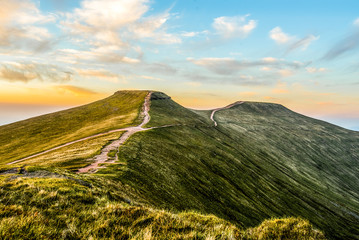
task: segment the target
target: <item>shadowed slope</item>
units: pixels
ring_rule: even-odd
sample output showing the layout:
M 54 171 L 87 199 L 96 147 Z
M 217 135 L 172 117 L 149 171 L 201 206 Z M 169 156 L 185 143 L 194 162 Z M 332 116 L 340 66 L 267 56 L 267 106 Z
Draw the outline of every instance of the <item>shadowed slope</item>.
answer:
M 286 216 L 301 216 L 308 219 L 332 238 L 359 238 L 359 208 L 357 171 L 358 165 L 358 133 L 347 130 L 297 114 L 279 105 L 258 103 L 245 103 L 217 112 L 215 117 L 218 124 L 216 128 L 204 118 L 209 113 L 203 112 L 194 116 L 196 111 L 185 109 L 166 97 L 153 101 L 151 109 L 151 122 L 166 124 L 181 122 L 185 125 L 162 129 L 156 129 L 138 134 L 128 141 L 120 150 L 120 160 L 127 163 L 127 171 L 117 173 L 118 178 L 135 188 L 140 190 L 144 197 L 154 206 L 179 210 L 194 209 L 206 213 L 210 213 L 247 227 L 257 225 L 266 218 Z M 345 179 L 345 175 L 350 175 L 350 183 Z M 338 171 L 333 165 L 342 166 Z M 320 166 L 327 169 L 321 171 Z

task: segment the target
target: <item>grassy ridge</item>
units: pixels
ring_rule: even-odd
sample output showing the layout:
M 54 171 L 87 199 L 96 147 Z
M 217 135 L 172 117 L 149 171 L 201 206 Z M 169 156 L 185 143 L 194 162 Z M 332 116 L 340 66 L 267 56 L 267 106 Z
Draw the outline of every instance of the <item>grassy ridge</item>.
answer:
M 305 220 L 292 218 L 279 220 L 274 224 L 270 221 L 264 223 L 258 227 L 245 231 L 226 221 L 211 215 L 204 215 L 194 212 L 173 213 L 140 205 L 131 199 L 134 190 L 115 182 L 109 182 L 95 176 L 81 176 L 62 171 L 45 168 L 28 168 L 24 174 L 16 174 L 0 175 L 0 230 L 0 239 L 259 239 L 274 239 L 292 239 L 299 236 L 295 239 L 324 239 L 323 235 L 317 231 Z
M 121 133 L 110 134 L 71 145 L 16 165 L 26 167 L 0 166 L 0 239 L 18 238 L 31 239 L 47 238 L 60 239 L 234 239 L 324 239 L 323 234 L 313 228 L 307 219 L 332 239 L 355 239 L 359 237 L 357 176 L 358 166 L 358 133 L 353 132 L 296 114 L 278 105 L 270 104 L 247 103 L 216 113 L 215 118 L 219 125 L 216 129 L 209 119 L 210 111 L 189 110 L 172 101 L 166 94 L 154 92 L 151 99 L 151 120 L 146 126 L 174 125 L 136 133 L 120 148 L 118 163 L 108 165 L 94 174 L 75 174 L 63 169 L 74 170 L 86 164 L 85 159 L 94 155 L 110 140 L 119 137 Z M 4 156 L 15 159 L 64 142 L 79 136 L 86 136 L 109 129 L 139 124 L 138 112 L 142 106 L 146 91 L 130 92 L 120 92 L 106 99 L 85 106 L 0 127 L 0 139 L 4 144 L 0 149 L 0 163 L 6 163 Z M 40 126 L 53 126 L 43 132 L 33 131 Z M 78 129 L 67 123 L 73 120 Z M 31 135 L 33 142 L 23 141 Z M 55 126 L 58 119 L 63 126 Z M 20 132 L 19 138 L 10 138 Z M 285 215 L 296 217 L 282 219 Z M 58 140 L 60 130 L 64 132 Z M 23 133 L 24 126 L 29 130 Z
M 359 201 L 359 165 L 358 161 L 359 137 L 359 133 L 341 128 L 322 121 L 316 120 L 293 112 L 279 105 L 260 103 L 245 103 L 227 111 L 219 112 L 217 119 L 221 123 L 220 128 L 231 134 L 232 138 L 240 139 L 244 136 L 251 142 L 255 141 L 257 145 L 261 146 L 261 150 L 270 156 L 271 164 L 279 169 L 284 169 L 290 173 L 290 176 L 300 183 L 304 184 L 317 190 L 330 192 L 326 195 L 338 196 L 342 196 L 341 201 L 346 201 L 347 205 Z M 359 209 L 359 205 L 355 203 L 352 207 Z
M 180 122 L 185 125 L 153 130 L 134 135 L 120 150 L 120 160 L 127 163 L 127 171 L 116 171 L 114 165 L 105 170 L 113 178 L 126 183 L 136 189 L 140 189 L 141 193 L 153 206 L 181 211 L 191 209 L 216 215 L 237 224 L 242 224 L 246 227 L 257 225 L 268 217 L 299 216 L 308 219 L 331 238 L 341 239 L 346 238 L 356 239 L 359 235 L 359 219 L 357 191 L 358 182 L 355 174 L 358 164 L 356 160 L 358 140 L 356 133 L 296 114 L 280 106 L 272 104 L 264 105 L 253 103 L 252 108 L 244 111 L 250 104 L 243 104 L 231 109 L 219 111 L 215 116 L 219 124 L 218 128 L 210 127 L 203 112 L 194 119 L 192 111 L 179 108 L 169 99 L 151 101 L 151 121 L 165 125 Z M 317 168 L 321 163 L 324 168 L 329 164 L 340 164 L 341 168 L 337 172 L 334 168 L 321 171 Z M 334 163 L 326 162 L 327 159 L 337 159 Z M 345 180 L 345 173 L 349 176 L 351 183 Z M 328 148 L 337 149 L 339 145 L 341 150 L 332 151 Z M 170 105 L 170 111 L 163 111 Z M 239 121 L 246 119 L 246 125 Z M 340 185 L 346 187 L 340 191 Z M 320 151 L 325 146 L 330 146 Z
M 145 127 L 151 127 L 167 125 L 190 125 L 194 126 L 197 125 L 210 124 L 207 119 L 203 117 L 201 118 L 194 112 L 193 112 L 171 100 L 170 97 L 163 93 L 159 92 L 153 92 L 151 96 L 151 106 L 149 114 L 150 114 L 151 118 L 150 122 Z M 162 104 L 164 102 L 167 104 Z M 170 118 L 167 116 L 171 116 Z
M 147 91 L 120 91 L 105 99 L 86 105 L 50 114 L 44 115 L 26 120 L 2 126 L 0 126 L 0 163 L 7 163 L 56 146 L 78 139 L 114 129 L 137 125 L 140 121 L 139 113 L 143 104 Z

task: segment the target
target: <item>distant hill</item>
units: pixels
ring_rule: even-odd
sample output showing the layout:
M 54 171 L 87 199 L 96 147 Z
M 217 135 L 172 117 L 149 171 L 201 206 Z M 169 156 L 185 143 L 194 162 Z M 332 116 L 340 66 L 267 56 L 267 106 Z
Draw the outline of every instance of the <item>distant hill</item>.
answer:
M 121 91 L 108 98 L 85 106 L 38 117 L 0 127 L 0 194 L 6 194 L 0 201 L 0 236 L 12 236 L 5 232 L 17 226 L 23 232 L 34 231 L 27 237 L 42 236 L 60 236 L 79 238 L 114 238 L 119 237 L 144 239 L 146 235 L 156 239 L 176 238 L 203 239 L 211 237 L 218 239 L 324 239 L 323 235 L 303 219 L 307 219 L 329 239 L 359 239 L 359 133 L 298 114 L 278 104 L 246 102 L 218 110 L 212 116 L 217 125 L 210 119 L 212 111 L 200 111 L 188 109 L 176 103 L 164 93 L 156 92 L 151 93 L 150 121 L 144 128 L 127 139 L 117 152 L 109 153 L 109 161 L 104 163 L 95 173 L 77 174 L 77 170 L 92 163 L 95 156 L 104 151 L 105 146 L 124 135 L 129 127 L 135 127 L 142 121 L 144 98 L 150 91 Z M 9 163 L 44 151 L 48 152 L 11 164 Z M 66 146 L 61 145 L 77 140 L 82 140 Z M 85 222 L 93 229 L 86 231 Z M 117 132 L 107 132 L 116 129 L 122 130 Z M 35 213 L 41 217 L 32 218 Z M 25 226 L 31 223 L 32 229 Z

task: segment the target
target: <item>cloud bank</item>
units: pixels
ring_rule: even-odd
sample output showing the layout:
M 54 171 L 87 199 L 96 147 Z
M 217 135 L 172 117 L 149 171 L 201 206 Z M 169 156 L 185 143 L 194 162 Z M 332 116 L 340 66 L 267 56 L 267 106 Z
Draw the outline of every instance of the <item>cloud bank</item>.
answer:
M 34 80 L 50 82 L 62 82 L 71 81 L 73 73 L 70 71 L 54 65 L 50 65 L 38 63 L 21 63 L 9 62 L 1 65 L 0 68 L 0 80 L 11 82 L 20 82 L 27 83 Z
M 45 50 L 51 47 L 52 39 L 52 35 L 44 25 L 48 23 L 53 23 L 56 19 L 54 15 L 50 14 L 46 15 L 42 14 L 34 3 L 28 0 L 14 0 L 10 1 L 1 1 L 0 18 L 0 49 L 4 52 L 11 52 L 20 50 L 34 52 L 32 51 L 39 52 Z

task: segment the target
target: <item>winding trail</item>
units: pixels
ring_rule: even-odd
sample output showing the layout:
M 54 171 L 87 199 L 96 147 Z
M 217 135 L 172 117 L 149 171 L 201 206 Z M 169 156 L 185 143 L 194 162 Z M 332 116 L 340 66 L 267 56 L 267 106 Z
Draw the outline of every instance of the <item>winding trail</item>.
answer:
M 162 127 L 143 128 L 143 126 L 149 122 L 150 118 L 149 112 L 150 106 L 150 100 L 152 92 L 148 92 L 150 93 L 146 96 L 143 108 L 144 119 L 143 119 L 142 123 L 137 126 L 118 129 L 113 130 L 102 133 L 97 134 L 80 139 L 63 144 L 58 146 L 27 157 L 8 163 L 6 164 L 9 165 L 14 164 L 23 161 L 45 154 L 62 148 L 70 145 L 90 139 L 116 132 L 126 131 L 119 139 L 112 142 L 104 148 L 102 149 L 101 154 L 95 157 L 98 161 L 103 161 L 105 155 L 107 161 L 107 153 L 114 149 L 118 146 L 125 142 L 131 135 L 137 132 L 157 128 L 173 126 L 172 125 L 160 126 Z M 92 165 L 88 166 L 89 167 Z
M 152 92 L 149 92 L 145 99 L 142 113 L 140 113 L 144 115 L 143 121 L 137 126 L 118 129 L 113 130 L 102 133 L 97 134 L 80 139 L 63 144 L 58 146 L 30 156 L 8 163 L 6 164 L 9 165 L 24 161 L 56 150 L 57 150 L 70 145 L 90 139 L 105 135 L 111 133 L 125 131 L 119 139 L 113 141 L 102 149 L 100 154 L 92 158 L 93 163 L 85 167 L 78 170 L 78 173 L 95 172 L 100 168 L 101 168 L 100 164 L 105 163 L 114 163 L 118 158 L 117 154 L 121 145 L 130 137 L 134 134 L 138 132 L 153 129 L 177 126 L 182 125 L 180 124 L 166 125 L 154 127 L 147 128 L 143 128 L 150 120 L 149 109 L 150 111 L 150 101 Z M 214 109 L 212 111 L 210 118 L 214 123 L 215 128 L 218 124 L 214 119 L 214 115 L 218 110 L 228 109 L 232 107 L 243 103 L 243 101 L 239 101 L 229 105 L 225 107 Z M 116 151 L 115 159 L 109 159 L 108 154 L 112 151 Z
M 228 109 L 237 105 L 239 105 L 245 102 L 243 101 L 238 101 L 236 102 L 231 104 L 227 106 L 220 108 L 213 109 L 211 113 L 210 119 L 214 122 L 214 126 L 217 127 L 218 124 L 217 123 L 214 119 L 214 115 L 217 111 L 225 109 Z
M 150 111 L 150 100 L 152 92 L 150 92 L 146 97 L 145 99 L 143 113 L 145 115 L 143 120 L 142 123 L 137 126 L 133 127 L 129 127 L 121 130 L 126 131 L 119 139 L 112 142 L 108 145 L 102 149 L 100 154 L 94 157 L 94 162 L 86 167 L 78 169 L 78 173 L 82 173 L 89 172 L 89 171 L 93 172 L 100 168 L 99 164 L 106 163 L 104 162 L 112 163 L 116 161 L 118 157 L 117 154 L 119 150 L 120 145 L 121 145 L 131 136 L 135 133 L 138 132 L 148 130 L 154 128 L 144 128 L 142 127 L 150 121 L 149 109 Z M 108 153 L 112 151 L 116 151 L 116 159 L 113 161 L 108 161 Z

